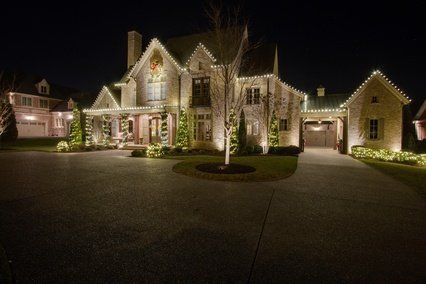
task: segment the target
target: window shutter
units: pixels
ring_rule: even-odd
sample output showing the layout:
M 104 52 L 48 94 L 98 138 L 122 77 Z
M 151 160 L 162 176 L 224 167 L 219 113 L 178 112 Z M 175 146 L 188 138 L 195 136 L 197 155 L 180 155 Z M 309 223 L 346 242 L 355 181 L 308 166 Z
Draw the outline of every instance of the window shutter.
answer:
M 364 128 L 364 134 L 366 139 L 370 139 L 370 119 L 368 118 L 365 119 Z
M 379 139 L 384 139 L 384 119 L 382 118 L 378 120 L 378 129 Z

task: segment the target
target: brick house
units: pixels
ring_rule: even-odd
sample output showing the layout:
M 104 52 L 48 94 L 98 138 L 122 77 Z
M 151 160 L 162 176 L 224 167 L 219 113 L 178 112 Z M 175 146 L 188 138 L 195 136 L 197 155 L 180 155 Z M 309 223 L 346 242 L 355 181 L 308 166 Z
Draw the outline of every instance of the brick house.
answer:
M 167 119 L 168 141 L 173 146 L 175 139 L 179 110 L 184 107 L 189 115 L 191 131 L 191 147 L 223 150 L 224 140 L 222 121 L 213 114 L 209 92 L 211 76 L 208 69 L 214 66 L 216 53 L 207 33 L 171 38 L 164 45 L 155 37 L 142 53 L 142 35 L 132 30 L 128 35 L 128 68 L 120 81 L 102 88 L 91 108 L 84 110 L 87 115 L 93 116 L 94 131 L 98 137 L 102 137 L 102 124 L 107 121 L 112 139 L 118 143 L 122 137 L 120 118 L 122 113 L 129 120 L 130 144 L 143 145 L 160 141 L 161 129 L 161 122 Z M 256 73 L 240 74 L 238 82 L 244 82 L 256 77 L 256 83 L 246 90 L 246 103 L 244 107 L 248 143 L 267 146 L 267 132 L 273 110 L 279 121 L 279 144 L 283 146 L 291 145 L 328 147 L 336 148 L 339 141 L 343 153 L 348 153 L 352 145 L 364 145 L 377 148 L 401 149 L 402 131 L 402 109 L 410 100 L 379 71 L 374 71 L 368 79 L 352 94 L 325 94 L 325 88 L 319 87 L 316 95 L 308 95 L 290 86 L 279 78 L 278 54 L 276 45 L 265 45 L 255 50 L 250 57 L 256 67 Z
M 83 93 L 72 88 L 65 87 L 49 82 L 44 78 L 36 75 L 19 73 L 16 75 L 15 90 L 6 94 L 4 99 L 8 101 L 12 104 L 16 117 L 18 133 L 18 137 L 39 137 L 58 136 L 60 137 L 67 136 L 69 132 L 69 128 L 72 118 L 72 110 L 75 104 L 83 98 Z

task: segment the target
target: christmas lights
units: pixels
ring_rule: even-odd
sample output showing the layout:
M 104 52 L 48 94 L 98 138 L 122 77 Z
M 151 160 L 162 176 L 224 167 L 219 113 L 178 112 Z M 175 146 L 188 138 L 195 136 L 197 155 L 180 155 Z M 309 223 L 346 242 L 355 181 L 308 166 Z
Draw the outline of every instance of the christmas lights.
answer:
M 361 146 L 352 146 L 352 152 L 353 156 L 358 159 L 372 159 L 382 161 L 399 163 L 412 165 L 425 166 L 426 164 L 426 155 L 422 154 L 416 154 L 409 152 L 398 152 L 385 149 L 374 149 L 368 148 Z

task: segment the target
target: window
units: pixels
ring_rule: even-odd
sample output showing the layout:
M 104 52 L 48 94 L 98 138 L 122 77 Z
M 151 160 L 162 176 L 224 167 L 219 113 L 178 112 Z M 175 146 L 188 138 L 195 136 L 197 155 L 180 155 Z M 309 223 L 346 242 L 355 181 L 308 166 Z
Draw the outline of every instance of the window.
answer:
M 39 102 L 40 104 L 40 108 L 48 108 L 48 100 L 42 99 L 41 98 Z
M 377 96 L 373 96 L 371 102 L 372 103 L 378 103 L 378 99 Z
M 193 81 L 193 96 L 196 97 L 204 96 L 208 97 L 209 96 L 210 84 L 210 78 L 208 77 L 204 77 L 202 78 L 194 78 Z
M 247 89 L 246 100 L 246 104 L 250 105 L 255 104 L 260 104 L 260 88 L 249 88 Z
M 246 129 L 247 135 L 259 135 L 259 121 L 257 120 L 248 120 L 246 124 Z
M 286 131 L 290 130 L 288 128 L 288 119 L 280 119 L 279 124 L 279 131 Z
M 378 120 L 376 119 L 370 119 L 369 124 L 369 139 L 378 139 Z
M 148 82 L 147 87 L 147 97 L 149 101 L 154 101 L 165 100 L 166 98 L 166 82 Z
M 193 139 L 197 141 L 211 141 L 212 139 L 212 129 L 211 114 L 197 114 L 199 115 L 194 115 L 193 132 Z
M 55 121 L 55 126 L 59 128 L 65 127 L 64 126 L 64 119 L 62 118 L 56 118 Z
M 40 92 L 43 94 L 47 94 L 47 86 L 40 86 Z
M 30 106 L 31 108 L 32 104 L 32 98 L 26 97 L 22 97 L 21 100 L 21 104 L 24 106 Z

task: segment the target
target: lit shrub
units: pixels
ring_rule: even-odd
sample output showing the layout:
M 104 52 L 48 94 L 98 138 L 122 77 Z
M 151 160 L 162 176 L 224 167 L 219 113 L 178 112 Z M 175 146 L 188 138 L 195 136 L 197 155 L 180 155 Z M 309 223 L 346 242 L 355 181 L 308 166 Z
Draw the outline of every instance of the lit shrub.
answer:
M 426 166 L 426 155 L 416 154 L 409 152 L 398 152 L 385 149 L 373 149 L 360 146 L 352 146 L 352 152 L 353 156 L 358 159 L 372 159 L 382 161 L 399 163 L 404 164 L 411 165 Z
M 156 158 L 164 156 L 164 152 L 163 145 L 160 143 L 155 143 L 149 145 L 146 152 L 146 156 L 150 158 Z
M 56 148 L 58 152 L 68 152 L 70 151 L 70 147 L 67 141 L 61 141 L 57 144 Z

